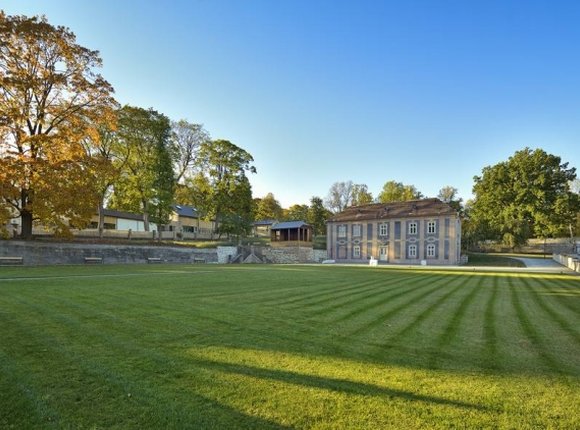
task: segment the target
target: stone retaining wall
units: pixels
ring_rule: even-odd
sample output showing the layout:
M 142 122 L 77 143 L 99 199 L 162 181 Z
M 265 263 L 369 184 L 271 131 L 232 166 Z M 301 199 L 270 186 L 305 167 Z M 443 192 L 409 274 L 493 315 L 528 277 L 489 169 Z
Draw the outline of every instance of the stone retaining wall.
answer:
M 0 241 L 0 257 L 23 257 L 23 265 L 42 265 L 85 264 L 85 258 L 102 258 L 103 264 L 130 264 L 147 263 L 149 258 L 159 258 L 162 262 L 175 263 L 194 263 L 202 260 L 206 262 L 218 262 L 218 257 L 216 249 L 201 249 L 154 246 L 109 245 L 97 244 L 63 243 L 16 241 L 11 240 L 7 241 Z

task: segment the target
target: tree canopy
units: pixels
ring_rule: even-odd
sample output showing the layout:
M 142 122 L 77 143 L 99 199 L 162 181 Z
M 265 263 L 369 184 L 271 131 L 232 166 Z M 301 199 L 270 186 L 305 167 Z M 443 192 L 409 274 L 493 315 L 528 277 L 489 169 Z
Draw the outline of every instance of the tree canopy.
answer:
M 570 190 L 570 182 L 576 178 L 575 168 L 569 168 L 567 163 L 562 163 L 561 158 L 547 153 L 541 149 L 526 148 L 517 152 L 506 161 L 483 168 L 481 176 L 474 176 L 475 183 L 473 190 L 475 197 L 470 215 L 473 223 L 485 230 L 496 239 L 501 239 L 507 244 L 513 246 L 525 243 L 529 237 L 551 237 L 569 234 L 579 210 L 579 196 Z
M 254 215 L 256 220 L 281 220 L 283 217 L 283 210 L 280 204 L 276 199 L 272 193 L 268 193 L 267 195 L 262 198 L 256 200 L 255 214 Z
M 423 198 L 423 194 L 417 190 L 414 185 L 404 185 L 403 183 L 392 180 L 385 183 L 377 198 L 378 202 L 385 203 L 414 200 Z
M 124 106 L 119 112 L 117 139 L 117 152 L 125 157 L 119 160 L 122 171 L 114 187 L 114 192 L 110 202 L 112 207 L 139 213 L 143 213 L 145 230 L 149 232 L 149 220 L 161 225 L 167 224 L 170 218 L 174 196 L 175 180 L 171 155 L 170 140 L 170 121 L 166 116 L 152 109 L 146 109 L 129 106 Z
M 227 233 L 241 236 L 249 233 L 251 229 L 253 211 L 251 188 L 246 172 L 257 173 L 253 163 L 253 157 L 245 150 L 226 140 L 221 140 L 207 141 L 200 146 L 199 157 L 203 167 L 201 172 L 194 178 L 192 191 L 195 205 L 206 219 L 215 220 L 217 234 Z
M 83 225 L 96 210 L 99 198 L 96 182 L 101 164 L 96 162 L 83 144 L 88 139 L 98 145 L 100 125 L 113 122 L 113 110 L 116 104 L 112 96 L 114 88 L 93 70 L 102 64 L 98 53 L 78 45 L 74 34 L 68 28 L 50 25 L 45 17 L 8 16 L 0 11 L 0 190 L 0 214 L 8 212 L 21 216 L 22 237 L 31 238 L 33 220 L 40 220 L 44 225 L 55 227 L 57 231 L 66 232 L 69 224 Z

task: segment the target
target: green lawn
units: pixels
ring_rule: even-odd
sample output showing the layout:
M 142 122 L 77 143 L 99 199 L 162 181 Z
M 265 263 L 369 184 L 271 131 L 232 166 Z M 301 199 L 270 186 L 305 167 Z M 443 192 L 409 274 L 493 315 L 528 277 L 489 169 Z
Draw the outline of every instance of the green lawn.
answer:
M 0 429 L 9 428 L 216 428 L 412 429 L 417 428 L 580 428 L 580 276 L 538 275 L 334 266 L 262 266 L 174 265 L 106 266 L 43 268 L 0 268 Z

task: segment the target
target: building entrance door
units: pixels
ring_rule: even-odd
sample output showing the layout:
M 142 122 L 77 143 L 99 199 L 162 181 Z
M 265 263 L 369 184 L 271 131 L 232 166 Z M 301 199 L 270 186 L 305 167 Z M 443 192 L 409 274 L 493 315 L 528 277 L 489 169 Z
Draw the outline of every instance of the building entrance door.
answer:
M 388 261 L 388 246 L 383 246 L 379 247 L 379 260 L 382 261 Z

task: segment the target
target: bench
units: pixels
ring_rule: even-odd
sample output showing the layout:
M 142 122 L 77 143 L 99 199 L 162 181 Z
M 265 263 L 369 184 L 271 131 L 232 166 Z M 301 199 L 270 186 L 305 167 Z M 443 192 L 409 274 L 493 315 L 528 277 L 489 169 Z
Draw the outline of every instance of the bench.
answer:
M 102 264 L 103 262 L 103 258 L 101 257 L 84 257 L 84 262 L 87 264 Z
M 193 262 L 194 264 L 201 263 L 206 263 L 206 260 L 203 258 L 193 258 Z
M 23 263 L 23 257 L 0 257 L 0 264 L 3 265 L 22 265 Z
M 147 262 L 150 263 L 160 263 L 162 262 L 161 258 L 157 257 L 149 257 L 148 259 L 147 257 Z

